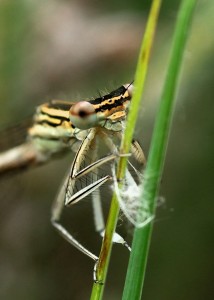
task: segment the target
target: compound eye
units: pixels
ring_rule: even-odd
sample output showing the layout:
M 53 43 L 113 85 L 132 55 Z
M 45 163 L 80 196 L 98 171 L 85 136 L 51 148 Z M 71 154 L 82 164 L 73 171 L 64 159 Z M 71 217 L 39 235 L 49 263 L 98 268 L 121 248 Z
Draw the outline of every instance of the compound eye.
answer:
M 80 101 L 72 106 L 69 111 L 69 117 L 72 124 L 76 127 L 80 129 L 88 129 L 96 125 L 97 119 L 95 110 L 92 104 L 86 101 Z
M 96 112 L 95 111 L 94 108 L 92 104 L 86 101 L 82 101 L 73 105 L 70 109 L 70 115 L 73 116 L 83 118 L 87 117 L 87 116 L 92 114 Z

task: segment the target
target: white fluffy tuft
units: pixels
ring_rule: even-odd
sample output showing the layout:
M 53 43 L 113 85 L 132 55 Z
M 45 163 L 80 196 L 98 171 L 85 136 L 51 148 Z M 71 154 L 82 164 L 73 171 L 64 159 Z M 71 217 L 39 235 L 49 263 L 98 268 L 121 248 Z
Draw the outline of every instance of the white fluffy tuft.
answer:
M 124 214 L 132 224 L 138 228 L 142 228 L 143 227 L 153 220 L 153 215 L 151 215 L 148 204 L 147 202 L 142 203 L 141 199 L 140 198 L 141 191 L 141 187 L 137 185 L 129 171 L 127 169 L 125 180 L 122 189 L 119 189 L 114 166 L 112 172 L 113 176 L 114 186 L 120 206 Z

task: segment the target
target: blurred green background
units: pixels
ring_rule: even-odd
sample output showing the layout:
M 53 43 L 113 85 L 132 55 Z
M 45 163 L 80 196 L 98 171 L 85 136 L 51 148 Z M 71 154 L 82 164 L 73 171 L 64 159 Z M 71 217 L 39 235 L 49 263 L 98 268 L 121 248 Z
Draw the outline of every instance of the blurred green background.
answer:
M 0 4 L 0 120 L 1 130 L 24 120 L 33 114 L 36 106 L 52 98 L 58 99 L 77 100 L 98 96 L 98 91 L 109 91 L 133 79 L 139 47 L 151 1 L 110 1 L 103 3 L 96 1 L 69 1 L 3 0 Z M 143 299 L 185 300 L 214 299 L 214 258 L 213 182 L 214 162 L 213 156 L 214 144 L 213 116 L 214 110 L 213 94 L 214 62 L 213 58 L 214 48 L 214 1 L 200 0 L 197 6 L 185 54 L 183 67 L 160 192 L 160 204 L 158 208 L 152 240 L 143 294 Z M 19 175 L 1 179 L 0 186 L 0 299 L 10 300 L 15 299 L 55 300 L 62 299 L 82 300 L 89 299 L 92 285 L 93 262 L 73 248 L 57 234 L 50 224 L 50 208 L 64 175 L 74 156 L 71 152 L 61 159 Z M 158 29 L 153 51 L 143 104 L 140 112 L 136 135 L 147 155 L 156 112 L 168 60 L 173 30 L 180 1 L 163 1 Z M 66 210 L 62 220 L 78 239 L 98 254 L 101 242 L 100 237 L 94 232 L 91 206 L 90 199 Z M 113 252 L 104 299 L 120 299 L 126 272 L 128 257 L 127 250 L 115 244 Z M 1 139 L 1 151 L 16 139 L 11 132 Z M 121 222 L 118 230 L 131 242 L 131 231 L 129 226 Z M 108 209 L 109 199 L 103 204 Z

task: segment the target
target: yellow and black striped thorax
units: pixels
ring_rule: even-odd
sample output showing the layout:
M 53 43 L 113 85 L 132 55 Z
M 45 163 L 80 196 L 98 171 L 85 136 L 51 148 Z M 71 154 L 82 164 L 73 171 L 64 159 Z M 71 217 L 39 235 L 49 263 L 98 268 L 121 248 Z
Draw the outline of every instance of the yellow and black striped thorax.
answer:
M 89 101 L 94 107 L 95 111 L 95 112 L 98 116 L 100 115 L 107 119 L 111 119 L 112 121 L 117 120 L 124 117 L 126 115 L 126 111 L 132 96 L 131 89 L 131 85 L 124 85 L 106 95 L 102 97 Z
M 104 96 L 88 101 L 80 101 L 76 103 L 57 100 L 53 100 L 38 107 L 34 119 L 34 124 L 29 130 L 30 137 L 44 139 L 50 139 L 54 140 L 61 139 L 65 142 L 74 136 L 74 132 L 78 129 L 82 130 L 82 129 L 86 130 L 96 126 L 106 127 L 109 129 L 114 130 L 116 123 L 121 122 L 126 116 L 128 106 L 131 99 L 131 91 L 128 85 L 124 85 Z M 91 122 L 91 117 L 94 120 Z M 108 126 L 110 122 L 111 126 Z

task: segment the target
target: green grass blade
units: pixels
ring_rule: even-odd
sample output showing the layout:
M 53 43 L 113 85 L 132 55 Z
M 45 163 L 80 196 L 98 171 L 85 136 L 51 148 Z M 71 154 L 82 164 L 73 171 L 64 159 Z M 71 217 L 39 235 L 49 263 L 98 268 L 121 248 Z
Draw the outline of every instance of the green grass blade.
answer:
M 151 144 L 151 148 L 145 173 L 143 187 L 141 194 L 141 200 L 147 202 L 150 208 L 151 214 L 155 215 L 156 197 L 162 172 L 171 122 L 173 110 L 173 103 L 175 98 L 176 88 L 178 82 L 182 59 L 193 13 L 196 2 L 196 0 L 183 0 L 180 9 L 177 21 L 173 42 L 171 55 L 166 78 L 161 99 L 160 108 L 159 108 L 154 131 Z M 142 290 L 145 273 L 149 246 L 151 237 L 152 227 L 152 223 L 151 223 L 140 229 L 135 229 L 132 251 L 129 264 L 123 296 L 122 300 L 137 299 L 141 299 Z
M 138 66 L 135 81 L 135 86 L 136 86 L 132 101 L 130 109 L 128 116 L 127 124 L 122 141 L 120 149 L 121 153 L 129 153 L 135 126 L 138 113 L 144 85 L 146 75 L 155 31 L 158 17 L 161 0 L 153 0 L 151 10 L 149 16 L 143 41 L 142 46 L 140 52 Z M 109 261 L 111 252 L 112 244 L 112 238 L 116 227 L 119 210 L 119 206 L 116 195 L 114 193 L 112 200 L 108 219 L 105 232 L 105 235 L 102 246 L 98 264 L 97 275 L 98 280 L 105 283 Z M 91 296 L 91 300 L 97 299 L 102 299 L 103 289 L 104 291 L 104 285 L 94 283 L 94 284 Z M 125 157 L 121 157 L 119 161 L 117 173 L 117 178 L 120 179 L 124 178 L 127 161 Z

